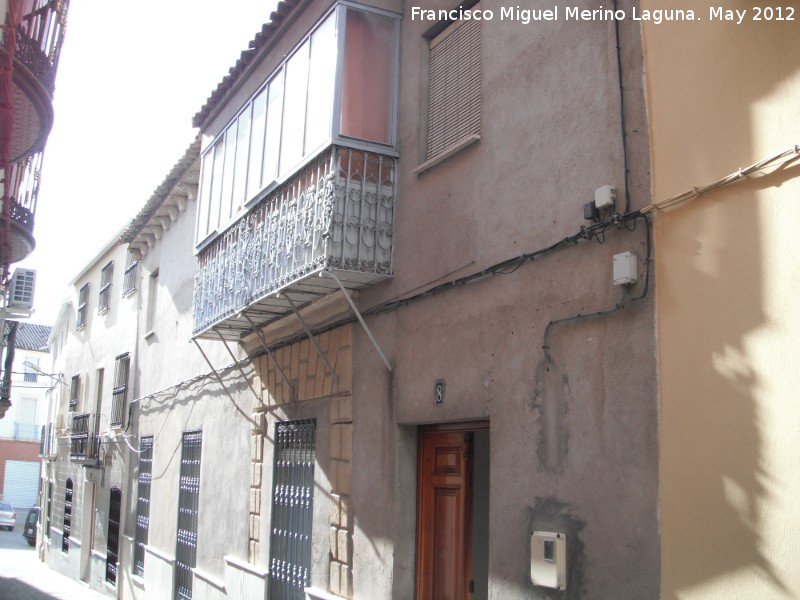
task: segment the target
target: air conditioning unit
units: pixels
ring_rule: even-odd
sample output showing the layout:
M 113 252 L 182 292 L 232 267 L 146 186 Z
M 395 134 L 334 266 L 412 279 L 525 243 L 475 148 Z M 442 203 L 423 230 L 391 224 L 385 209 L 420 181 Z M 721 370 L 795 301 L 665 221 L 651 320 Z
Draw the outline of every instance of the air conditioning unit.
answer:
M 16 268 L 13 274 L 11 281 L 8 300 L 9 307 L 27 310 L 32 310 L 33 306 L 36 274 L 36 271 L 31 269 Z

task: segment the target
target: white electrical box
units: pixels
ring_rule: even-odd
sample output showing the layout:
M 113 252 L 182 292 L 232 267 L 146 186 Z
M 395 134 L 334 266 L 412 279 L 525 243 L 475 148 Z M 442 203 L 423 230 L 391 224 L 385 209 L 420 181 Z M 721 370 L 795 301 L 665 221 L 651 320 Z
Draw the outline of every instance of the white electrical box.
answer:
M 531 537 L 531 557 L 530 574 L 531 580 L 534 585 L 561 590 L 567 589 L 567 542 L 566 535 L 562 533 L 557 533 L 534 531 Z
M 613 256 L 613 284 L 617 286 L 628 285 L 632 285 L 638 282 L 637 259 L 637 255 L 630 251 Z
M 610 185 L 605 185 L 595 190 L 595 205 L 599 210 L 607 207 L 612 207 L 615 205 L 616 197 L 616 188 Z

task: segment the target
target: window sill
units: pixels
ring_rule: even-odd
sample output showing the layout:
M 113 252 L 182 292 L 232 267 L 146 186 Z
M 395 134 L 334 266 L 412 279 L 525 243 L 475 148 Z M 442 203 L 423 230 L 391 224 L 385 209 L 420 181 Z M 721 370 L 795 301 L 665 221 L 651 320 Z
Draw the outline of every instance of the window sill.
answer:
M 415 168 L 412 172 L 418 176 L 423 174 L 440 163 L 448 159 L 455 154 L 479 141 L 482 137 L 478 134 L 473 134 L 458 141 L 445 149 L 438 155 L 424 162 Z
M 100 316 L 105 314 L 110 311 L 110 307 L 104 307 L 99 310 L 97 314 Z
M 148 339 L 154 336 L 155 336 L 155 330 L 153 329 L 149 329 L 144 335 L 144 339 Z

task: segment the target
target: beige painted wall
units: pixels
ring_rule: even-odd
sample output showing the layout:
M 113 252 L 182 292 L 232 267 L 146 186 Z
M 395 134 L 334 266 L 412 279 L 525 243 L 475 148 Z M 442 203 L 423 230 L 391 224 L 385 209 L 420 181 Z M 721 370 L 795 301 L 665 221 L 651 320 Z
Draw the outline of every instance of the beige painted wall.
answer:
M 800 219 L 800 163 L 782 173 L 732 186 L 655 217 L 655 234 L 660 375 L 660 483 L 662 547 L 662 598 L 794 598 L 800 596 L 800 570 L 796 565 L 800 544 L 800 471 L 798 464 L 800 405 L 795 399 L 800 380 L 795 351 L 800 334 L 796 295 L 800 278 L 800 241 L 794 231 Z M 800 13 L 794 13 L 795 22 L 755 22 L 752 3 L 728 1 L 720 7 L 747 11 L 742 24 L 711 22 L 706 2 L 684 2 L 682 7 L 694 7 L 700 21 L 644 25 L 648 102 L 651 130 L 653 196 L 655 201 L 714 180 L 800 142 Z M 649 0 L 642 8 L 662 8 Z

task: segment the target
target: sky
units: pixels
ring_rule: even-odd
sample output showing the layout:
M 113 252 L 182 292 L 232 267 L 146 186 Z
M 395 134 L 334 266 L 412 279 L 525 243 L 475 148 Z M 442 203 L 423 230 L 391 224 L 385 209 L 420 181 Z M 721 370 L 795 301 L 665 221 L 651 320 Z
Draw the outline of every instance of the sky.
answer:
M 52 326 L 72 280 L 138 212 L 198 134 L 191 124 L 192 118 L 274 11 L 276 0 L 139 0 L 130 3 L 119 0 L 71 0 L 65 39 L 59 64 L 54 101 L 55 122 L 46 146 L 34 232 L 37 247 L 28 258 L 11 266 L 37 269 L 33 322 Z

